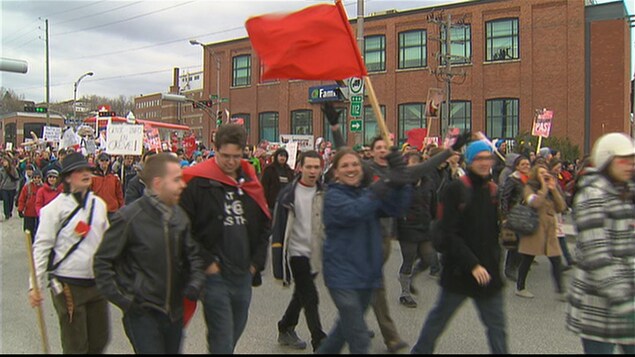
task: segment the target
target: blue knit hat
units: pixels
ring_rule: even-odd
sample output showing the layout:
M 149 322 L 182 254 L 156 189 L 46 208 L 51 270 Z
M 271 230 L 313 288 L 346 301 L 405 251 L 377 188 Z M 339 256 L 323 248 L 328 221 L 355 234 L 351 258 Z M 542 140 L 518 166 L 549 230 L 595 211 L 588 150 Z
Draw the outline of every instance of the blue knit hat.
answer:
M 485 151 L 491 153 L 492 149 L 486 141 L 480 140 L 481 141 L 476 141 L 469 144 L 466 149 L 465 156 L 466 162 L 469 166 L 473 161 L 474 157 L 479 153 Z

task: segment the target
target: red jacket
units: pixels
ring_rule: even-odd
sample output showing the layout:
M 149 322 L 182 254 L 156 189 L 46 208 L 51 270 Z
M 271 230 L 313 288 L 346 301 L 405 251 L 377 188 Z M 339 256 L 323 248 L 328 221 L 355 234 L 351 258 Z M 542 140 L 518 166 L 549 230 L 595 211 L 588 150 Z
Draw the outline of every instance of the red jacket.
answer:
M 36 197 L 37 193 L 41 187 L 37 185 L 33 182 L 31 182 L 23 187 L 18 199 L 18 211 L 23 213 L 25 217 L 37 217 L 39 216 L 36 210 Z
M 107 209 L 109 213 L 115 212 L 124 205 L 124 200 L 122 188 L 120 180 L 116 175 L 111 172 L 104 174 L 101 170 L 97 169 L 94 172 L 92 179 L 92 191 L 98 196 L 104 200 L 107 205 Z
M 41 209 L 56 198 L 59 194 L 63 192 L 63 188 L 62 184 L 58 185 L 56 189 L 53 189 L 48 183 L 44 183 L 44 185 L 37 190 L 36 201 L 35 206 L 37 215 L 39 218 Z

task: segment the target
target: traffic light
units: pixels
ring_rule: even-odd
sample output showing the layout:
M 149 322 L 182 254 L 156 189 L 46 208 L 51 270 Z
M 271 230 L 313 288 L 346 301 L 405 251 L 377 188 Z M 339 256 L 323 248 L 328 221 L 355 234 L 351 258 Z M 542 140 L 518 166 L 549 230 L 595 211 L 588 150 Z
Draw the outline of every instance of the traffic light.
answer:
M 218 126 L 219 128 L 222 124 L 222 119 L 220 118 L 219 117 L 216 121 L 217 128 Z
M 48 111 L 46 107 L 39 107 L 29 106 L 25 106 L 24 109 L 25 112 L 43 113 L 47 113 L 47 111 Z
M 214 104 L 212 100 L 206 100 L 208 101 L 204 101 L 205 106 L 209 107 L 209 108 L 213 107 Z
M 116 112 L 112 111 L 100 111 L 98 115 L 100 117 L 112 117 L 116 116 Z

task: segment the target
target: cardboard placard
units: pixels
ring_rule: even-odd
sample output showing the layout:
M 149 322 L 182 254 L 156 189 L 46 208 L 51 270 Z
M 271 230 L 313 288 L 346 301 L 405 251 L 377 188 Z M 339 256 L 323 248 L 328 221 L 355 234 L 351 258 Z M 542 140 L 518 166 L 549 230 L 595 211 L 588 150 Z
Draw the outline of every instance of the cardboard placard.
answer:
M 553 115 L 553 111 L 549 110 L 544 110 L 538 114 L 534 119 L 532 130 L 532 136 L 540 136 L 545 138 L 549 137 L 552 124 Z
M 107 134 L 106 153 L 113 155 L 142 155 L 144 134 L 143 129 L 143 125 L 134 125 L 112 124 L 107 126 Z
M 304 135 L 284 134 L 280 134 L 280 143 L 285 144 L 292 142 L 298 143 L 298 146 L 302 152 L 310 150 L 313 150 L 314 146 L 314 135 Z
M 293 169 L 295 169 L 295 166 L 299 144 L 298 142 L 290 142 L 286 144 L 285 149 L 287 152 L 289 157 L 288 158 L 288 165 Z
M 60 127 L 47 126 L 43 126 L 43 140 L 48 142 L 52 142 L 59 143 L 61 139 L 61 137 L 62 131 Z

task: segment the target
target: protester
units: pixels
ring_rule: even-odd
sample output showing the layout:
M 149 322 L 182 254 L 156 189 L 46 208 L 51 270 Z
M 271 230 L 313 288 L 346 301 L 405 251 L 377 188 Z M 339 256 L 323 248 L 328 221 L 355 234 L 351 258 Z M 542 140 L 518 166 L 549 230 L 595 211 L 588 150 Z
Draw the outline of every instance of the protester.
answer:
M 526 156 L 515 155 L 516 159 L 513 164 L 514 170 L 508 178 L 504 180 L 505 183 L 501 190 L 500 205 L 500 221 L 504 225 L 508 215 L 512 208 L 519 204 L 523 204 L 524 198 L 525 187 L 529 179 L 529 174 L 531 169 L 529 160 Z M 504 267 L 504 273 L 507 278 L 515 282 L 518 280 L 518 270 L 521 260 L 521 256 L 518 252 L 518 243 L 519 237 L 516 233 L 509 231 L 508 233 L 505 228 L 500 228 L 505 231 L 503 233 L 509 235 L 509 239 L 505 239 L 502 243 L 507 250 Z M 503 179 L 502 174 L 498 179 Z
M 59 171 L 52 169 L 48 171 L 46 176 L 46 180 L 43 184 L 38 190 L 36 194 L 36 200 L 35 207 L 38 218 L 41 212 L 41 209 L 52 201 L 61 193 L 62 193 L 64 188 L 63 185 L 59 184 Z
M 35 165 L 31 164 L 29 164 L 25 166 L 23 171 L 20 170 L 19 166 L 19 164 L 17 169 L 19 174 L 20 180 L 19 180 L 17 192 L 19 198 L 19 195 L 22 191 L 25 186 L 30 183 L 33 174 L 35 169 Z M 16 200 L 16 207 L 18 202 Z
M 94 265 L 95 279 L 100 292 L 124 312 L 123 321 L 124 328 L 136 354 L 180 354 L 183 325 L 183 296 L 197 301 L 204 281 L 204 265 L 198 244 L 191 239 L 190 223 L 185 212 L 178 205 L 180 195 L 184 188 L 179 160 L 170 154 L 164 153 L 150 158 L 143 169 L 144 181 L 149 183 L 142 198 L 118 211 L 114 216 L 110 227 L 106 232 L 102 243 L 95 255 Z
M 351 353 L 368 353 L 370 337 L 364 316 L 374 292 L 383 285 L 382 269 L 383 263 L 383 252 L 379 218 L 381 214 L 398 217 L 408 206 L 408 196 L 409 190 L 403 187 L 412 181 L 405 169 L 405 165 L 399 153 L 394 151 L 388 159 L 391 169 L 386 178 L 382 178 L 368 188 L 361 186 L 363 175 L 361 160 L 350 148 L 339 149 L 333 161 L 334 173 L 336 182 L 331 184 L 325 194 L 324 207 L 324 223 L 326 231 L 326 238 L 323 249 L 323 260 L 324 280 L 339 314 L 336 324 L 317 350 L 319 354 L 330 354 L 339 353 L 346 342 Z
M 189 181 L 181 197 L 181 205 L 187 213 L 192 223 L 192 237 L 201 244 L 207 274 L 203 295 L 204 312 L 208 331 L 207 340 L 210 353 L 233 353 L 237 343 L 246 326 L 252 293 L 252 285 L 260 285 L 260 272 L 264 269 L 270 232 L 270 215 L 264 193 L 253 168 L 247 161 L 241 159 L 246 142 L 246 132 L 242 126 L 235 124 L 227 124 L 220 127 L 216 134 L 215 142 L 217 151 L 214 159 L 184 170 L 185 181 Z
M 124 156 L 122 161 L 118 160 L 112 165 L 112 169 L 119 178 L 122 183 L 122 192 L 126 192 L 131 179 L 137 175 L 137 171 L 135 168 L 134 157 L 130 155 Z M 122 173 L 122 165 L 123 167 L 123 176 Z
M 284 285 L 289 285 L 292 277 L 295 284 L 293 296 L 282 318 L 278 323 L 278 342 L 282 345 L 288 345 L 297 349 L 306 349 L 306 343 L 297 336 L 295 329 L 299 319 L 300 311 L 304 309 L 305 317 L 311 336 L 313 351 L 317 350 L 326 335 L 323 331 L 318 310 L 318 293 L 314 281 L 321 267 L 321 255 L 324 236 L 324 227 L 322 221 L 323 199 L 323 188 L 319 181 L 321 169 L 321 158 L 316 151 L 311 150 L 303 153 L 299 161 L 301 176 L 281 191 L 276 204 L 272 229 L 272 257 L 274 277 L 283 280 Z
M 45 273 L 49 273 L 49 283 L 51 287 L 53 303 L 59 319 L 62 348 L 64 354 L 97 354 L 103 352 L 109 339 L 109 316 L 107 300 L 101 296 L 96 288 L 92 266 L 94 254 L 102 240 L 104 233 L 108 227 L 106 203 L 90 191 L 91 179 L 90 166 L 80 153 L 73 153 L 66 156 L 62 164 L 62 174 L 61 179 L 64 185 L 64 192 L 41 210 L 40 223 L 33 248 L 33 253 L 36 270 L 36 281 L 30 283 L 37 284 L 42 292 L 45 286 Z M 29 301 L 32 307 L 41 305 L 44 297 L 31 288 L 29 292 Z
M 537 158 L 543 158 L 545 161 L 545 163 L 547 166 L 553 157 L 552 153 L 550 148 L 546 147 L 544 147 L 539 150 Z
M 4 211 L 4 219 L 7 220 L 11 218 L 14 207 L 14 202 L 18 183 L 20 178 L 11 158 L 5 156 L 0 159 L 1 163 L 0 172 L 0 197 L 2 198 Z
M 539 221 L 539 227 L 532 235 L 521 236 L 518 247 L 518 251 L 522 257 L 518 272 L 518 278 L 516 286 L 516 295 L 525 298 L 534 298 L 533 294 L 525 288 L 526 279 L 532 263 L 536 256 L 545 255 L 549 258 L 552 266 L 552 275 L 558 300 L 564 301 L 564 291 L 562 286 L 561 261 L 562 251 L 556 235 L 556 214 L 564 212 L 566 205 L 564 198 L 558 189 L 556 180 L 548 171 L 547 167 L 540 165 L 535 165 L 531 170 L 523 196 L 525 204 L 537 210 Z
M 273 156 L 273 162 L 264 169 L 261 182 L 264 190 L 268 205 L 271 211 L 273 211 L 278 194 L 282 188 L 294 180 L 294 170 L 287 165 L 288 158 L 288 154 L 286 150 L 282 148 L 276 150 Z
M 489 182 L 491 178 L 490 173 L 494 160 L 490 146 L 482 140 L 468 144 L 465 155 L 468 171 L 466 177 L 450 183 L 441 199 L 443 207 L 439 223 L 442 236 L 448 247 L 443 256 L 441 280 L 441 291 L 434 307 L 426 319 L 417 342 L 410 353 L 429 354 L 434 352 L 435 344 L 453 315 L 466 298 L 473 298 L 482 322 L 486 326 L 490 349 L 493 354 L 508 354 L 502 288 L 503 284 L 499 269 L 500 261 L 500 249 L 498 241 L 498 221 L 497 204 Z
M 437 258 L 429 234 L 430 224 L 435 215 L 436 205 L 435 189 L 430 179 L 424 176 L 413 183 L 413 191 L 411 195 L 411 203 L 405 216 L 397 219 L 397 238 L 399 242 L 402 258 L 402 264 L 399 271 L 399 280 L 401 287 L 401 293 L 399 299 L 400 304 L 412 308 L 416 308 L 417 304 L 410 292 L 416 291 L 412 285 L 412 274 L 415 261 L 417 257 L 423 261 L 426 269 Z M 421 163 L 422 157 L 418 152 L 405 154 L 409 167 Z
M 63 169 L 61 163 L 64 158 L 67 154 L 67 153 L 66 149 L 60 149 L 58 152 L 56 157 L 52 158 L 46 166 L 42 169 L 42 173 L 45 177 L 46 176 L 49 170 L 55 170 L 59 172 Z
M 18 197 L 18 215 L 24 219 L 23 230 L 31 232 L 31 243 L 33 242 L 33 238 L 37 232 L 38 220 L 38 215 L 35 206 L 36 195 L 42 184 L 42 173 L 39 171 L 34 171 L 31 178 L 31 182 L 24 186 Z
M 576 245 L 579 259 L 571 286 L 566 320 L 567 328 L 580 336 L 585 354 L 613 354 L 616 345 L 620 346 L 624 354 L 631 355 L 635 354 L 635 263 L 635 185 L 633 179 L 635 172 L 635 146 L 631 138 L 621 133 L 610 133 L 599 138 L 593 147 L 591 159 L 595 167 L 587 169 L 587 173 L 581 178 L 580 187 L 574 198 L 574 222 L 578 233 Z
M 145 188 L 145 184 L 142 179 L 140 173 L 131 178 L 126 189 L 125 194 L 125 205 L 131 204 L 133 202 L 137 199 L 143 196 Z M 142 156 L 141 164 L 139 165 L 143 165 L 151 156 L 157 153 L 154 151 L 146 151 Z M 142 170 L 143 166 L 141 166 Z
M 492 177 L 495 182 L 499 182 L 499 178 L 501 173 L 506 166 L 506 160 L 505 160 L 507 153 L 507 144 L 506 140 L 501 138 L 502 139 L 497 140 L 495 144 L 496 149 L 500 153 L 502 157 L 498 155 L 494 156 L 495 161 L 494 165 L 492 169 Z
M 119 178 L 111 169 L 111 160 L 109 154 L 103 153 L 98 156 L 98 166 L 93 170 L 92 189 L 95 194 L 100 197 L 106 202 L 108 209 L 108 216 L 110 220 L 116 211 L 124 205 L 124 200 L 121 182 Z

